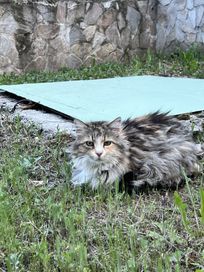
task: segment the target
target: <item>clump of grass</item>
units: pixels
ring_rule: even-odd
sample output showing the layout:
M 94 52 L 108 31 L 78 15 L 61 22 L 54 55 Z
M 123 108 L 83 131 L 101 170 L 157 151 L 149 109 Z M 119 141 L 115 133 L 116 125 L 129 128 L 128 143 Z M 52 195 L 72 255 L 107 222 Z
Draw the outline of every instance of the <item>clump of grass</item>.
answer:
M 61 81 L 70 80 L 81 80 L 105 78 L 122 76 L 145 75 L 177 76 L 184 76 L 198 78 L 204 78 L 204 55 L 194 48 L 193 48 L 188 51 L 183 51 L 179 50 L 175 53 L 170 55 L 165 55 L 153 54 L 149 51 L 143 58 L 136 57 L 132 59 L 129 63 L 116 63 L 94 64 L 89 67 L 83 67 L 79 69 L 72 69 L 64 68 L 56 72 L 32 72 L 20 75 L 9 74 L 5 74 L 0 76 L 0 84 L 15 84 L 26 83 L 49 82 Z
M 117 186 L 111 189 L 103 188 L 93 192 L 89 187 L 81 188 L 73 188 L 70 183 L 70 166 L 64 150 L 70 138 L 61 133 L 51 137 L 44 135 L 40 129 L 33 124 L 23 125 L 20 118 L 12 119 L 5 111 L 1 111 L 0 122 L 1 139 L 0 144 L 1 153 L 0 162 L 0 252 L 0 268 L 4 271 L 120 271 L 197 271 L 202 271 L 204 267 L 204 245 L 203 210 L 204 205 L 203 186 L 203 177 L 201 176 L 191 182 L 177 193 L 169 192 L 153 191 L 148 194 L 134 195 L 130 196 L 124 193 L 119 193 Z M 200 222 L 198 226 L 196 216 Z

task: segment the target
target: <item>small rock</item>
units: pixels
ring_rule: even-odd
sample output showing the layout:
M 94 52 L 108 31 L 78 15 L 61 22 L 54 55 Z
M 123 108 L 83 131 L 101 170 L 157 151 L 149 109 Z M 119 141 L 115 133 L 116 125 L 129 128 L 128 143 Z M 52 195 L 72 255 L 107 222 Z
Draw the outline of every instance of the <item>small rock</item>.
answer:
M 139 44 L 139 35 L 135 34 L 136 35 L 131 35 L 130 44 L 130 48 L 134 50 L 135 49 L 139 48 L 140 47 Z
M 73 26 L 70 31 L 69 35 L 70 41 L 70 46 L 74 45 L 73 44 L 85 41 L 85 36 L 83 34 L 81 29 L 77 26 Z
M 138 6 L 139 12 L 145 16 L 147 12 L 148 8 L 148 2 L 146 1 L 139 1 L 137 2 Z
M 196 39 L 196 33 L 186 33 L 186 42 L 191 44 L 195 43 Z
M 84 30 L 83 34 L 85 35 L 86 41 L 91 41 L 93 38 L 96 31 L 96 26 L 95 25 L 93 26 L 89 26 Z
M 165 49 L 166 37 L 166 32 L 165 28 L 161 25 L 162 26 L 158 27 L 157 32 L 156 47 L 156 50 L 159 51 L 163 51 L 164 47 Z
M 197 27 L 196 26 L 196 10 L 194 9 L 192 10 L 190 10 L 188 14 L 189 20 L 187 22 L 191 21 L 190 22 L 193 28 Z
M 164 6 L 169 5 L 170 4 L 172 0 L 159 0 L 159 3 Z
M 176 37 L 175 38 L 180 42 L 184 42 L 185 40 L 185 34 L 179 26 L 178 23 L 175 29 L 175 30 Z
M 84 30 L 87 28 L 87 24 L 83 22 L 80 22 L 80 28 Z
M 92 7 L 87 13 L 85 16 L 84 22 L 88 25 L 95 25 L 97 22 L 98 18 L 102 15 L 103 11 L 103 9 L 101 5 L 102 4 L 96 3 L 94 3 Z
M 67 9 L 70 11 L 77 9 L 78 5 L 76 2 L 72 1 L 68 1 L 67 5 Z
M 120 39 L 121 46 L 124 50 L 125 49 L 129 46 L 130 42 L 130 39 L 131 33 L 129 28 L 126 28 L 122 30 L 121 35 L 121 41 Z
M 115 50 L 116 50 L 116 46 L 114 46 L 114 45 L 110 43 L 107 43 L 103 45 L 95 51 L 96 56 L 100 58 L 100 59 L 104 59 L 105 58 L 109 55 Z
M 7 16 L 4 16 L 3 20 L 0 20 L 0 33 L 13 35 L 18 28 L 19 27 L 13 16 L 8 14 Z
M 37 56 L 46 55 L 47 51 L 46 48 L 47 50 L 47 43 L 42 37 L 38 37 L 33 41 L 32 46 L 32 50 L 34 54 L 35 55 Z M 52 46 L 56 49 L 60 48 L 59 47 L 59 45 L 58 42 L 56 46 L 55 47 L 56 42 L 56 39 L 52 40 Z
M 114 9 L 110 9 L 106 11 L 105 11 L 101 17 L 98 22 L 99 27 L 103 27 L 101 28 L 105 29 L 113 23 L 116 19 L 116 11 Z
M 92 49 L 91 44 L 86 42 L 78 44 L 75 44 L 71 47 L 70 52 L 78 57 L 82 60 L 85 58 L 86 58 L 87 55 L 89 55 Z
M 60 26 L 57 24 L 38 24 L 36 30 L 36 35 L 39 37 L 43 37 L 43 38 L 48 40 L 53 39 L 58 35 L 59 30 Z
M 66 66 L 74 69 L 77 68 L 79 68 L 82 64 L 82 60 L 75 55 L 73 54 L 71 54 L 67 57 L 66 62 Z
M 6 57 L 11 57 L 11 54 L 15 47 L 15 41 L 11 39 L 12 38 L 8 35 L 0 35 L 0 55 L 2 55 Z
M 108 41 L 118 46 L 120 45 L 120 33 L 117 26 L 117 22 L 115 22 L 110 26 L 108 27 L 105 33 Z
M 117 17 L 118 22 L 118 26 L 119 30 L 123 30 L 121 29 L 125 28 L 126 24 L 125 20 L 121 12 L 120 12 Z
M 84 18 L 85 14 L 84 7 L 82 4 L 78 5 L 80 4 L 73 3 L 73 5 L 69 8 L 67 8 L 66 19 L 66 24 L 67 24 L 71 26 L 76 25 L 80 22 L 81 22 L 82 18 Z
M 104 34 L 97 31 L 95 34 L 93 41 L 93 43 L 92 47 L 94 48 L 99 46 L 106 40 L 106 36 Z
M 58 23 L 65 23 L 66 19 L 66 2 L 59 2 L 57 6 L 57 8 L 56 19 Z
M 38 13 L 41 14 L 43 20 L 44 21 L 40 23 L 46 23 L 46 22 L 50 23 L 54 23 L 56 19 L 55 14 L 53 11 L 53 7 L 49 5 L 44 5 L 39 2 L 37 5 Z M 29 22 L 30 20 L 32 23 L 33 15 L 32 17 L 32 12 L 31 8 L 30 8 L 26 5 L 23 7 L 26 9 L 23 14 L 27 17 L 23 19 Z
M 188 11 L 189 10 L 185 9 L 184 10 L 177 13 L 177 19 L 181 21 L 182 22 L 186 21 L 188 15 Z M 175 19 L 176 21 L 176 18 Z
M 139 46 L 142 48 L 146 48 L 146 49 L 150 47 L 150 36 L 148 32 L 143 32 L 140 34 L 139 41 Z
M 91 5 L 89 1 L 86 5 L 85 10 L 86 8 L 86 12 L 90 9 Z
M 0 75 L 1 73 L 1 69 L 3 69 L 11 64 L 11 60 L 9 58 L 5 56 L 0 56 Z
M 109 0 L 111 1 L 103 2 L 102 1 L 103 6 L 105 7 L 103 8 L 109 9 L 114 1 L 115 0 Z
M 167 12 L 167 14 L 166 25 L 168 22 L 168 27 L 169 25 L 172 29 L 175 25 L 177 17 L 177 16 L 181 13 L 177 11 L 176 6 L 172 5 L 173 6 L 169 6 L 169 7 L 166 12 Z
M 204 3 L 204 1 L 202 0 L 194 0 L 194 6 L 196 6 L 203 5 Z
M 204 43 L 204 33 L 203 32 L 199 32 L 197 35 L 197 40 L 196 41 L 200 43 Z
M 130 27 L 131 32 L 136 33 L 137 33 L 139 29 L 139 25 L 141 20 L 141 16 L 139 12 L 135 9 L 129 6 L 128 5 L 126 19 L 128 23 L 129 29 Z
M 187 0 L 187 9 L 189 10 L 193 9 L 194 5 L 193 7 L 193 1 L 191 0 Z
M 202 20 L 204 17 L 204 5 L 202 6 L 198 6 L 196 9 L 196 26 L 201 26 L 202 22 Z
M 46 62 L 45 60 L 46 58 L 42 56 L 38 56 L 35 58 L 30 62 L 29 63 L 24 69 L 25 72 L 29 72 L 34 70 L 32 69 L 38 70 L 36 71 L 40 71 L 45 70 L 46 66 Z
M 185 8 L 186 4 L 186 0 L 175 0 L 174 3 L 175 1 L 174 5 L 178 11 L 186 9 Z
M 108 61 L 117 62 L 121 60 L 123 56 L 123 51 L 121 49 L 117 48 L 116 50 L 111 53 L 110 54 L 107 58 L 106 61 Z

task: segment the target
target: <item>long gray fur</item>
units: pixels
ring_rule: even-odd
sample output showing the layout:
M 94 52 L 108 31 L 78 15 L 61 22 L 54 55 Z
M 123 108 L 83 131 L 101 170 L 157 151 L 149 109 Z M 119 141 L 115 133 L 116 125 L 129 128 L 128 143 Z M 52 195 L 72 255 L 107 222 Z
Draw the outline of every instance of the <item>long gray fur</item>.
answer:
M 158 185 L 168 187 L 179 185 L 183 178 L 183 170 L 189 176 L 200 171 L 200 166 L 198 161 L 198 157 L 203 151 L 201 145 L 195 143 L 192 138 L 192 134 L 183 127 L 181 122 L 170 116 L 164 113 L 158 112 L 133 119 L 129 119 L 123 122 L 118 118 L 110 123 L 106 122 L 92 122 L 86 124 L 78 120 L 75 121 L 77 137 L 73 144 L 71 149 L 73 166 L 72 181 L 73 185 L 78 185 L 89 182 L 94 189 L 100 184 L 111 184 L 120 179 L 128 172 L 133 172 L 136 179 L 131 181 L 131 185 L 138 187 L 145 184 L 152 186 Z M 86 146 L 92 142 L 94 146 Z M 99 158 L 97 153 L 101 153 Z M 111 145 L 106 147 L 107 143 Z

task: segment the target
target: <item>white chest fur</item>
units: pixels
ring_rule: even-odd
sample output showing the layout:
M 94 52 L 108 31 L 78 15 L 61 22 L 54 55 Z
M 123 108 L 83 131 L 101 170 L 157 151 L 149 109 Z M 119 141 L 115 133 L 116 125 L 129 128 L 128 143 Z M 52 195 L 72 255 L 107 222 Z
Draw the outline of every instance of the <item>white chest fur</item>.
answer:
M 72 179 L 72 183 L 75 185 L 79 185 L 87 183 L 91 184 L 92 188 L 96 188 L 100 184 L 110 184 L 116 181 L 121 175 L 123 171 L 119 170 L 120 169 L 115 167 L 109 162 L 108 164 L 100 161 L 93 161 L 88 158 L 87 158 L 81 157 L 83 158 L 77 158 L 72 160 L 73 166 Z

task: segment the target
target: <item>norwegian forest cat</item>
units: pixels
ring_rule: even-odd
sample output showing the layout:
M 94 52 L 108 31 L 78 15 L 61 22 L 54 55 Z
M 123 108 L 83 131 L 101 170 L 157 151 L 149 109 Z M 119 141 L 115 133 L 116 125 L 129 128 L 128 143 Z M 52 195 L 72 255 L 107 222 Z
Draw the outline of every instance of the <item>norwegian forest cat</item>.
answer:
M 129 119 L 123 122 L 118 118 L 111 122 L 104 121 L 85 123 L 79 120 L 75 119 L 76 131 L 76 138 L 71 147 L 72 163 L 73 163 L 72 184 L 79 185 L 86 183 L 90 183 L 92 188 L 96 188 L 100 184 L 109 185 L 113 183 L 117 180 L 124 180 L 124 184 L 137 189 L 142 186 L 147 185 L 151 187 L 155 186 L 170 187 L 179 185 L 183 179 L 183 170 L 189 176 L 199 171 L 198 156 L 202 153 L 201 145 L 194 143 L 190 132 L 183 128 L 182 124 L 174 118 L 163 113 L 155 112 L 155 113 L 133 119 Z

